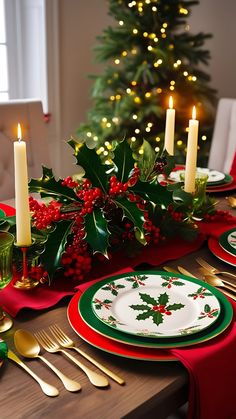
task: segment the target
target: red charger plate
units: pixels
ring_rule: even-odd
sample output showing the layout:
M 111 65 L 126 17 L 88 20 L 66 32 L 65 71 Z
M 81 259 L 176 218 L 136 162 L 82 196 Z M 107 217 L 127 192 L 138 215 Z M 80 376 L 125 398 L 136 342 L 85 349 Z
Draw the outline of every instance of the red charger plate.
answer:
M 236 257 L 225 251 L 220 245 L 218 239 L 212 238 L 211 237 L 208 241 L 208 247 L 211 252 L 218 258 L 223 261 L 231 265 L 236 267 Z
M 8 205 L 1 203 L 0 204 L 0 209 L 5 212 L 5 215 L 8 216 L 14 216 L 15 214 L 15 209 L 12 207 Z
M 137 347 L 125 344 L 120 343 L 110 339 L 98 333 L 92 329 L 85 323 L 80 315 L 78 308 L 78 305 L 81 294 L 80 292 L 77 292 L 72 298 L 68 305 L 67 314 L 69 322 L 71 326 L 78 335 L 84 340 L 93 346 L 102 350 L 106 352 L 114 354 L 123 357 L 140 360 L 153 361 L 178 361 L 175 357 L 166 350 L 158 349 L 147 348 Z

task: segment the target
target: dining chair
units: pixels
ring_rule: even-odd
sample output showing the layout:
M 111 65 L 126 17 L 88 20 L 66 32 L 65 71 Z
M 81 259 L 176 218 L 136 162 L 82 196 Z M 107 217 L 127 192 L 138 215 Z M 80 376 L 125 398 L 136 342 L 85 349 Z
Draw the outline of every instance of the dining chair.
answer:
M 44 121 L 43 109 L 41 101 L 36 99 L 26 99 L 24 100 L 17 100 L 0 103 L 0 159 L 0 200 L 6 200 L 14 197 L 14 164 L 13 141 L 17 139 L 17 124 L 20 123 L 22 128 L 22 136 L 27 145 L 28 173 L 29 178 L 42 177 L 42 164 L 50 168 L 50 163 L 48 139 L 48 125 Z
M 221 98 L 218 103 L 215 122 L 210 152 L 209 154 L 208 167 L 214 169 L 221 171 L 225 173 L 229 173 L 231 169 L 234 157 L 236 150 L 236 99 L 230 98 Z

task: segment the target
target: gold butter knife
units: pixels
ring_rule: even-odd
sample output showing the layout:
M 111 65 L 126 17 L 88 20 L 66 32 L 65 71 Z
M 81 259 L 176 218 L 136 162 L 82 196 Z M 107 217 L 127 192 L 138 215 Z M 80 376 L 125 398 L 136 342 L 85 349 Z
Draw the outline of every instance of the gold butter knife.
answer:
M 236 291 L 235 287 L 227 284 L 227 285 L 218 277 L 215 275 L 211 273 L 206 269 L 202 267 L 200 267 L 199 270 L 204 277 L 208 277 L 208 280 L 210 280 L 212 285 L 215 286 L 219 287 L 224 288 L 230 292 L 236 293 Z
M 194 278 L 198 278 L 190 272 L 184 268 L 180 266 L 178 266 L 178 268 L 179 272 L 185 275 L 190 276 Z

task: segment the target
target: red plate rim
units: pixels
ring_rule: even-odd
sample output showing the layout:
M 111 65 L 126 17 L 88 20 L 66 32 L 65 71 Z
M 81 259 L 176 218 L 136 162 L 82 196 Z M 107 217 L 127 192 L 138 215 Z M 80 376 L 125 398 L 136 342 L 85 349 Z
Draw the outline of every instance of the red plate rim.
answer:
M 208 241 L 208 247 L 211 252 L 218 258 L 223 261 L 235 267 L 236 267 L 236 257 L 225 251 L 220 245 L 218 239 L 211 237 Z
M 75 332 L 84 340 L 88 343 L 97 348 L 109 353 L 122 357 L 140 360 L 153 361 L 178 361 L 178 359 L 171 354 L 168 350 L 148 348 L 137 347 L 125 344 L 120 343 L 110 339 L 98 333 L 92 329 L 85 323 L 80 315 L 78 308 L 78 304 L 81 294 L 80 292 L 77 292 L 72 298 L 68 305 L 67 312 L 68 321 Z

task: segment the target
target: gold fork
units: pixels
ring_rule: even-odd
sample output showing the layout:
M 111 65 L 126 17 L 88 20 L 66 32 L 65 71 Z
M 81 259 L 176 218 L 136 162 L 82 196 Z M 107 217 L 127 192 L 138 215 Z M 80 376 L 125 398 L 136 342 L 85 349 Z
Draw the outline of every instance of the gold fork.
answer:
M 86 366 L 75 358 L 70 354 L 60 347 L 48 334 L 48 333 L 43 330 L 39 331 L 34 334 L 39 343 L 46 351 L 53 353 L 61 352 L 65 355 L 72 361 L 85 373 L 92 384 L 98 387 L 107 387 L 109 384 L 108 380 L 103 376 L 93 371 Z
M 50 326 L 49 328 L 51 332 L 60 345 L 66 348 L 74 349 L 76 351 L 82 356 L 93 364 L 106 374 L 111 378 L 118 383 L 122 385 L 126 382 L 120 377 L 103 365 L 83 351 L 80 348 L 76 347 L 74 341 L 67 335 L 62 330 L 57 324 Z
M 215 274 L 228 275 L 226 276 L 231 277 L 235 279 L 236 279 L 236 275 L 229 272 L 223 271 L 220 270 L 214 267 L 207 262 L 203 259 L 200 257 L 196 258 L 196 260 L 199 264 L 210 272 L 210 273 Z M 224 280 L 224 282 L 232 286 L 233 284 Z

